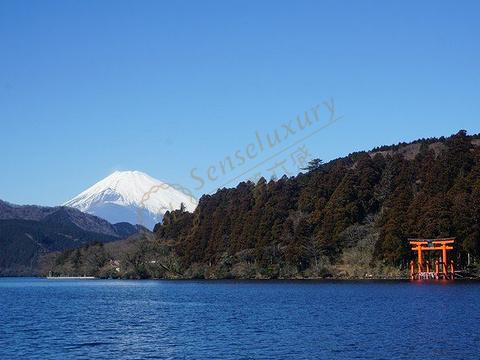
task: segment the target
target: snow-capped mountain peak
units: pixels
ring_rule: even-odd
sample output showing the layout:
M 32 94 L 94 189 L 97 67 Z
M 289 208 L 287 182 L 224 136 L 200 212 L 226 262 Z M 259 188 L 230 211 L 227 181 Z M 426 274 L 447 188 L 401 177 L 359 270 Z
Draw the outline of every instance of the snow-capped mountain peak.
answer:
M 139 171 L 116 171 L 95 184 L 64 204 L 105 219 L 112 223 L 123 222 L 137 223 L 152 229 L 155 224 L 161 221 L 166 211 L 179 209 L 182 203 L 187 211 L 193 211 L 197 204 L 197 200 L 184 189 L 177 185 L 165 183 Z

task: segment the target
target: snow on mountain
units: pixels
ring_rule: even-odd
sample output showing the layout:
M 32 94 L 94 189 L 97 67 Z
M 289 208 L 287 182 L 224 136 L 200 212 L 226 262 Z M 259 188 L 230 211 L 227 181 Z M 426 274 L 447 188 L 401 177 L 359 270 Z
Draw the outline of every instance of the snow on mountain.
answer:
M 125 222 L 142 225 L 152 230 L 156 223 L 161 221 L 165 212 L 181 208 L 182 203 L 187 211 L 194 211 L 197 205 L 196 199 L 192 196 L 181 190 L 178 186 L 165 183 L 153 178 L 146 174 L 138 171 L 116 171 L 65 203 L 64 206 L 69 206 L 105 219 L 112 223 Z

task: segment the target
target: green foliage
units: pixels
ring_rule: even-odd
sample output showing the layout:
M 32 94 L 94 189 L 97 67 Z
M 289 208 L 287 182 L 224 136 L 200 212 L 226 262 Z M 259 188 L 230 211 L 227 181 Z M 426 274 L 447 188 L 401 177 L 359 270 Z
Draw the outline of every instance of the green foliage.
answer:
M 326 256 L 333 263 L 338 262 L 344 249 L 342 234 L 352 225 L 365 223 L 367 218 L 374 216 L 377 220 L 372 230 L 380 235 L 373 248 L 375 259 L 394 266 L 405 265 L 410 255 L 407 238 L 414 236 L 430 237 L 443 236 L 458 236 L 460 253 L 479 254 L 480 168 L 479 148 L 472 145 L 472 138 L 462 131 L 447 139 L 431 139 L 379 149 L 376 153 L 360 152 L 324 165 L 318 158 L 308 165 L 309 172 L 290 179 L 285 178 L 268 182 L 263 179 L 256 184 L 242 183 L 233 189 L 221 189 L 216 194 L 202 197 L 194 214 L 177 214 L 175 219 L 169 214 L 163 224 L 156 227 L 156 236 L 160 239 L 173 241 L 175 250 L 185 268 L 194 263 L 216 265 L 224 252 L 233 255 L 246 250 L 253 250 L 255 264 L 261 269 L 273 269 L 277 266 L 294 266 L 301 272 L 313 266 Z
M 76 272 L 112 276 L 110 262 L 114 259 L 119 261 L 121 270 L 113 275 L 132 278 L 171 277 L 204 278 L 259 278 L 336 277 L 401 276 L 412 254 L 407 241 L 409 237 L 436 237 L 453 236 L 458 238 L 457 250 L 454 255 L 460 264 L 465 264 L 468 252 L 474 259 L 480 257 L 480 151 L 478 137 L 468 137 L 464 131 L 449 138 L 421 140 L 413 143 L 381 148 L 369 153 L 361 152 L 324 164 L 320 160 L 312 162 L 308 173 L 268 182 L 262 178 L 257 184 L 242 182 L 236 188 L 220 190 L 213 195 L 203 195 L 193 215 L 182 209 L 165 214 L 164 221 L 155 227 L 155 239 L 142 239 L 112 255 L 109 243 L 103 251 L 99 244 L 59 255 L 56 268 Z
M 315 171 L 321 168 L 323 164 L 323 162 L 322 160 L 317 158 L 310 161 L 309 162 L 306 168 L 302 169 L 308 171 L 308 172 Z

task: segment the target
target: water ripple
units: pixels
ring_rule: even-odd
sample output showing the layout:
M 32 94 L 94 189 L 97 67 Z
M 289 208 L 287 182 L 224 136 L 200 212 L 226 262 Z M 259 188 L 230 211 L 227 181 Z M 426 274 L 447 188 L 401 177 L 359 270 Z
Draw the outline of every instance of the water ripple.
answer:
M 415 358 L 464 359 L 478 358 L 480 307 L 480 283 L 458 283 L 448 286 L 422 285 L 406 282 L 386 283 L 380 282 L 358 283 L 259 282 L 113 281 L 47 281 L 43 279 L 0 279 L 0 359 L 108 359 L 114 358 L 129 359 L 161 358 L 166 359 L 409 359 Z

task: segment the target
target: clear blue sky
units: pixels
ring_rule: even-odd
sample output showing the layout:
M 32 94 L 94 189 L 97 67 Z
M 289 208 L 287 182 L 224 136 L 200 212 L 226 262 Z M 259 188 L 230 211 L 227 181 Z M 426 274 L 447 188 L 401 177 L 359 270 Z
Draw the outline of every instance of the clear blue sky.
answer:
M 199 182 L 190 176 L 191 169 L 207 181 L 207 168 L 214 165 L 217 179 L 194 191 L 198 195 L 237 177 L 249 178 L 243 171 L 276 153 L 269 150 L 222 176 L 218 176 L 218 162 L 254 141 L 256 132 L 263 135 L 273 131 L 318 103 L 333 97 L 337 111 L 343 118 L 303 142 L 312 156 L 328 160 L 359 150 L 426 137 L 449 135 L 463 128 L 470 133 L 480 133 L 480 2 L 476 1 L 258 1 L 0 1 L 0 198 L 11 202 L 50 205 L 62 203 L 115 170 L 140 170 L 160 179 L 192 188 L 199 187 Z

